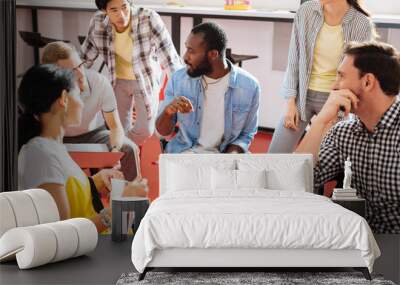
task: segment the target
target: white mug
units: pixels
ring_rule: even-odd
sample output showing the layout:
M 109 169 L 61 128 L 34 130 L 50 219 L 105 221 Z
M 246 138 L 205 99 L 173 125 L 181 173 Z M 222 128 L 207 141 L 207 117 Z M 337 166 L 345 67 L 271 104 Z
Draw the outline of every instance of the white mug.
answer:
M 112 178 L 111 181 L 111 189 L 112 187 L 110 194 L 110 205 L 112 204 L 112 200 L 117 198 L 121 198 L 124 190 L 127 183 L 127 181 L 125 180 L 118 179 Z

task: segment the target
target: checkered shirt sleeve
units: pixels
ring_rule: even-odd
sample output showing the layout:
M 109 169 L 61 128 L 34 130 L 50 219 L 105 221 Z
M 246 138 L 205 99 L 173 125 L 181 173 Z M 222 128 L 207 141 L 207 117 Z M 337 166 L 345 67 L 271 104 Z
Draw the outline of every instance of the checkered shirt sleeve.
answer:
M 166 28 L 160 16 L 156 12 L 152 11 L 150 13 L 150 18 L 151 32 L 153 35 L 152 39 L 154 43 L 156 48 L 156 52 L 159 62 L 166 70 L 169 76 L 170 77 L 176 70 L 182 68 L 183 64 L 181 59 L 177 53 L 169 33 Z
M 328 131 L 328 132 L 322 141 L 318 157 L 318 160 L 314 169 L 314 193 L 318 193 L 319 189 L 323 186 L 324 183 L 332 179 L 338 175 L 343 169 L 338 158 L 340 155 L 337 136 L 338 130 L 338 124 Z
M 94 38 L 93 34 L 95 29 L 95 18 L 92 18 L 89 25 L 88 35 L 85 39 L 85 40 L 82 44 L 80 54 L 82 60 L 86 61 L 86 67 L 90 68 L 93 64 L 97 57 L 98 57 L 99 53 L 98 49 L 93 40 Z
M 400 234 L 400 99 L 398 98 L 385 113 L 372 131 L 368 131 L 359 118 L 348 121 L 339 122 L 328 132 L 321 145 L 319 155 L 319 160 L 314 173 L 315 188 L 317 189 L 325 183 L 336 176 L 339 172 L 343 171 L 344 162 L 348 156 L 352 164 L 352 187 L 356 189 L 359 196 L 366 199 L 366 219 L 374 233 Z

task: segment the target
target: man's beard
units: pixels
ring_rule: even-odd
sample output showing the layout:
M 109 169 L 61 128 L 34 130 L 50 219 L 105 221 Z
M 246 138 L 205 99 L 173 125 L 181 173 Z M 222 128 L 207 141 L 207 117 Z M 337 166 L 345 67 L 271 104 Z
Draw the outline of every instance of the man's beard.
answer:
M 198 77 L 209 73 L 212 71 L 212 67 L 210 63 L 208 61 L 206 57 L 197 67 L 197 68 L 190 71 L 191 70 L 187 69 L 187 74 L 191 77 Z M 184 63 L 188 64 L 187 62 Z

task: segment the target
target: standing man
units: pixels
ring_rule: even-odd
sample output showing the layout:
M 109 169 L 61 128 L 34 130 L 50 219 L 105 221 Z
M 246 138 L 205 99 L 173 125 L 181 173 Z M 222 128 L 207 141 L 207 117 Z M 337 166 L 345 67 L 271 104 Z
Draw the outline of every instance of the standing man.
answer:
M 158 96 L 160 88 L 161 66 L 171 74 L 183 65 L 174 47 L 169 34 L 159 15 L 154 11 L 132 5 L 132 0 L 95 0 L 98 10 L 91 20 L 87 37 L 82 46 L 82 58 L 91 66 L 96 58 L 101 55 L 108 68 L 112 85 L 114 89 L 121 121 L 126 135 L 139 146 L 153 134 L 156 114 L 158 107 Z M 132 120 L 132 114 L 134 108 L 136 116 L 134 124 Z
M 179 133 L 166 145 L 166 152 L 173 153 L 240 153 L 247 152 L 250 144 L 257 130 L 260 89 L 258 82 L 252 75 L 228 61 L 225 54 L 227 39 L 225 32 L 217 25 L 213 23 L 203 23 L 193 28 L 186 42 L 186 51 L 184 59 L 187 66 L 174 73 L 167 87 L 165 99 L 162 104 L 156 123 L 157 131 L 164 136 L 170 135 L 178 121 L 179 125 Z
M 379 234 L 400 234 L 400 100 L 398 95 L 400 87 L 400 55 L 392 46 L 383 43 L 367 42 L 350 44 L 345 48 L 343 61 L 339 67 L 336 81 L 327 101 L 320 112 L 312 122 L 311 127 L 297 149 L 296 153 L 313 153 L 316 164 L 314 171 L 314 177 L 316 189 L 343 171 L 344 162 L 348 157 L 352 163 L 352 187 L 357 188 L 357 194 L 366 200 L 367 204 L 366 218 L 373 232 Z M 339 110 L 344 107 L 346 115 L 351 112 L 356 115 L 355 120 L 348 120 L 336 123 Z
M 55 64 L 64 68 L 73 70 L 75 74 L 81 92 L 84 105 L 82 115 L 82 120 L 79 126 L 72 126 L 65 128 L 64 143 L 102 143 L 107 144 L 112 151 L 120 151 L 124 153 L 121 163 L 121 170 L 127 180 L 131 181 L 135 179 L 138 174 L 136 165 L 141 163 L 134 158 L 138 156 L 139 149 L 132 141 L 125 136 L 118 114 L 116 101 L 111 85 L 105 77 L 96 71 L 84 68 L 84 64 L 73 46 L 63 42 L 54 42 L 47 45 L 44 49 L 42 57 L 42 62 L 46 64 Z M 109 129 L 108 131 L 104 124 L 104 119 Z

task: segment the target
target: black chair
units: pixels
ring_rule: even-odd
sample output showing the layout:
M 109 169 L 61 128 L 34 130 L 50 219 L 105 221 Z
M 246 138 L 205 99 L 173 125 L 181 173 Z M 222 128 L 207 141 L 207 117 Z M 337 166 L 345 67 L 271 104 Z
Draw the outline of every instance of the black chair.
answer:
M 82 45 L 86 38 L 85 36 L 78 36 L 78 40 L 80 44 L 81 45 Z M 105 65 L 105 62 L 103 61 L 98 71 L 100 73 L 101 73 Z
M 39 48 L 42 48 L 49 43 L 57 41 L 63 41 L 68 43 L 70 41 L 56 39 L 52 38 L 44 37 L 39 33 L 37 32 L 19 31 L 19 35 L 20 35 L 23 41 L 34 48 L 34 64 L 37 65 L 39 64 Z
M 256 55 L 245 55 L 233 54 L 231 49 L 229 48 L 227 48 L 226 51 L 226 56 L 228 60 L 229 60 L 234 64 L 238 64 L 240 68 L 241 66 L 242 68 L 242 62 L 244 61 L 258 58 L 258 56 Z

